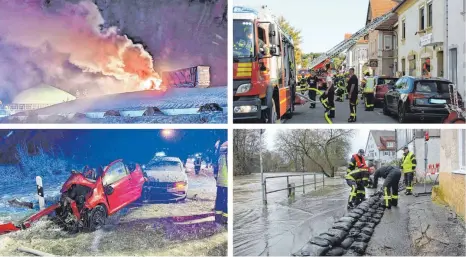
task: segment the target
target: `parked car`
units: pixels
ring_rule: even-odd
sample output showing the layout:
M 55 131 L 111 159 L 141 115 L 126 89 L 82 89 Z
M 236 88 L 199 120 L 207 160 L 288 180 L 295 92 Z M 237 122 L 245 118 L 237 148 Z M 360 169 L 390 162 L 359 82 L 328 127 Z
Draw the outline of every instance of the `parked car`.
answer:
M 188 179 L 185 168 L 181 160 L 176 157 L 160 157 L 156 156 L 147 164 L 143 166 L 144 171 L 147 181 L 144 186 L 144 201 L 177 201 L 186 199 L 188 188 Z
M 376 83 L 375 88 L 375 105 L 378 106 L 382 106 L 383 104 L 384 97 L 387 92 L 395 86 L 395 84 L 398 80 L 399 79 L 395 77 L 379 76 L 375 76 L 374 78 Z
M 410 76 L 404 76 L 397 81 L 394 88 L 389 90 L 384 96 L 383 111 L 384 115 L 389 115 L 393 114 L 397 115 L 399 123 L 405 123 L 408 119 L 417 118 L 421 120 L 428 119 L 437 119 L 442 121 L 450 114 L 446 108 L 446 104 L 451 104 L 449 85 L 453 84 L 451 81 L 441 78 L 418 78 Z M 459 104 L 463 106 L 462 97 L 458 94 Z

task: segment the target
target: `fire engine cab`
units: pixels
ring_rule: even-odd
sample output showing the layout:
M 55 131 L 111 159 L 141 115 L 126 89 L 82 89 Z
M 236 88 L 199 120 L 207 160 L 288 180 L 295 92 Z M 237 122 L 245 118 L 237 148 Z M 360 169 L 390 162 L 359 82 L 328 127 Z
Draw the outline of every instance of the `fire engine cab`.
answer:
M 233 115 L 235 121 L 241 120 L 256 121 L 264 123 L 276 123 L 283 118 L 290 118 L 294 110 L 295 92 L 297 81 L 297 76 L 295 60 L 295 51 L 292 39 L 280 28 L 275 18 L 265 6 L 257 10 L 246 7 L 234 6 L 233 11 L 233 85 L 234 92 Z

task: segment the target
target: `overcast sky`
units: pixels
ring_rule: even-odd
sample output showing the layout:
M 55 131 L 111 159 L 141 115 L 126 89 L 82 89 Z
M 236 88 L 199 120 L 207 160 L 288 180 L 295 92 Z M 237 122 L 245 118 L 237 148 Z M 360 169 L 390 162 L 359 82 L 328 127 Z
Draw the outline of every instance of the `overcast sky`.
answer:
M 360 149 L 365 149 L 367 140 L 369 133 L 370 129 L 357 129 L 355 134 L 351 141 L 351 153 L 355 153 L 356 152 Z M 266 131 L 264 135 L 264 139 L 266 140 L 268 149 L 273 149 L 277 147 L 275 144 L 276 141 L 275 138 L 277 136 L 279 129 L 266 129 Z
M 367 11 L 369 0 L 286 0 L 233 0 L 234 5 L 254 7 L 259 7 L 266 4 L 276 16 L 282 16 L 294 27 L 302 31 L 301 33 L 303 40 L 301 47 L 305 53 L 314 52 L 324 52 L 343 41 L 345 33 L 354 33 L 365 26 Z

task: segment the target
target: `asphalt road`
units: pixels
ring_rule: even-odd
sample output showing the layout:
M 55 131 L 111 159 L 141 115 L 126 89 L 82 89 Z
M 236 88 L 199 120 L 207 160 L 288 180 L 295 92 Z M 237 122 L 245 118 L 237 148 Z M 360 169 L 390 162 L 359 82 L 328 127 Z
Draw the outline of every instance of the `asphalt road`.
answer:
M 301 123 L 311 123 L 318 124 L 327 123 L 324 117 L 325 109 L 319 101 L 314 109 L 309 108 L 310 104 L 306 103 L 305 105 L 297 106 L 295 108 L 294 114 L 292 118 L 287 120 L 282 120 L 282 123 L 298 124 Z M 365 111 L 364 103 L 360 99 L 357 109 L 357 123 L 386 124 L 394 123 L 398 123 L 396 117 L 392 116 L 388 116 L 384 115 L 381 108 L 377 108 L 373 111 Z M 345 99 L 344 102 L 339 102 L 335 101 L 335 105 L 336 111 L 335 118 L 331 120 L 334 123 L 347 123 L 350 114 L 349 105 L 349 101 Z M 413 120 L 412 123 L 421 123 L 421 121 L 417 120 Z M 428 121 L 422 121 L 422 123 L 426 123 Z

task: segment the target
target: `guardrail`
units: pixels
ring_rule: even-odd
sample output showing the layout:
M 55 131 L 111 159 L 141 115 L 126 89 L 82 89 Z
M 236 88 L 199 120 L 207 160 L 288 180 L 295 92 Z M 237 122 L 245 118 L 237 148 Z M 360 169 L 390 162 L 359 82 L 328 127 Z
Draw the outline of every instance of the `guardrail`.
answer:
M 325 185 L 325 176 L 322 172 L 322 179 L 321 181 L 317 181 L 317 174 L 311 174 L 291 175 L 273 176 L 264 178 L 264 204 L 267 204 L 267 194 L 288 190 L 288 198 L 293 197 L 294 197 L 295 192 L 295 188 L 299 188 L 302 187 L 303 193 L 304 195 L 305 193 L 305 186 L 312 185 L 314 185 L 314 190 L 317 190 L 317 183 L 322 183 L 322 187 L 326 186 Z M 267 180 L 279 178 L 285 178 L 286 176 L 286 183 L 287 187 L 270 191 L 267 191 Z M 302 184 L 297 186 L 293 183 L 290 184 L 290 177 L 302 177 Z M 313 179 L 311 183 L 305 183 L 305 179 L 306 175 L 308 177 L 313 177 Z

